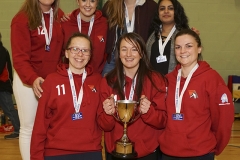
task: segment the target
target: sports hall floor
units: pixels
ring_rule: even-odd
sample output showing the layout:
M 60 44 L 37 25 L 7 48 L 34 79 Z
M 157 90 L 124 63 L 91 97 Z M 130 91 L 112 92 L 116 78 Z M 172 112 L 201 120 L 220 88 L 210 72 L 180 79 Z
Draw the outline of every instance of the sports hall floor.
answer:
M 239 117 L 235 118 L 234 125 L 233 123 L 231 138 L 228 145 L 227 146 L 221 154 L 221 155 L 215 157 L 215 160 L 238 160 L 240 159 L 240 115 L 236 115 L 239 116 Z M 10 140 L 6 140 L 3 138 L 6 133 L 0 133 L 0 160 L 21 160 L 20 151 L 19 153 L 18 139 Z M 105 160 L 105 155 L 103 155 L 103 160 Z

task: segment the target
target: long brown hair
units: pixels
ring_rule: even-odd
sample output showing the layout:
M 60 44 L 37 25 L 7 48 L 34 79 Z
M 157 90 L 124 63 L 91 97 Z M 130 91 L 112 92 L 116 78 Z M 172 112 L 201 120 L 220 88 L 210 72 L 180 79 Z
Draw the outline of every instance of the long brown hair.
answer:
M 123 66 L 123 64 L 120 58 L 119 59 L 120 49 L 120 45 L 122 40 L 126 40 L 129 43 L 136 47 L 141 57 L 140 61 L 139 62 L 139 67 L 137 73 L 137 79 L 136 83 L 135 94 L 134 99 L 137 100 L 139 99 L 142 93 L 145 78 L 148 78 L 156 89 L 161 92 L 167 92 L 160 89 L 162 87 L 156 87 L 163 84 L 167 85 L 167 81 L 165 77 L 161 74 L 155 71 L 153 71 L 148 58 L 145 43 L 141 36 L 136 33 L 132 32 L 133 33 L 127 33 L 121 36 L 118 41 L 117 44 L 116 63 L 115 68 L 106 75 L 106 79 L 109 86 L 113 88 L 113 89 L 120 97 L 122 100 L 125 97 L 123 87 L 124 89 L 125 81 L 124 83 L 125 78 Z M 162 78 L 163 82 L 162 84 L 156 84 L 153 79 L 153 74 L 155 74 L 161 78 Z
M 25 1 L 21 7 L 18 13 L 23 12 L 28 16 L 28 22 L 29 28 L 32 30 L 37 28 L 37 27 L 41 25 L 42 15 L 42 11 L 39 4 L 39 0 L 25 0 Z M 59 4 L 60 0 L 54 0 L 52 6 L 54 10 L 53 11 L 54 18 L 55 20 L 57 19 Z
M 124 0 L 108 0 L 106 3 L 106 14 L 108 17 L 107 16 L 109 27 L 110 28 L 111 28 L 117 25 L 119 26 L 117 27 L 124 28 L 124 21 L 125 13 Z

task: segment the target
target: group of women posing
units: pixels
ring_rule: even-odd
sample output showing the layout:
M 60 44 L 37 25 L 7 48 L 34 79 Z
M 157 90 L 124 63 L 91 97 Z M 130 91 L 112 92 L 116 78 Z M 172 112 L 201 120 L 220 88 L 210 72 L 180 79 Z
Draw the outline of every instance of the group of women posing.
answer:
M 111 154 L 115 147 L 115 141 L 122 136 L 122 125 L 115 120 L 112 115 L 115 111 L 115 103 L 109 97 L 113 95 L 119 100 L 123 99 L 140 101 L 139 106 L 141 117 L 128 127 L 128 137 L 135 142 L 135 149 L 138 154 L 136 159 L 143 160 L 157 160 L 159 155 L 156 151 L 159 145 L 163 155 L 162 159 L 204 159 L 214 160 L 214 154 L 219 155 L 229 141 L 233 119 L 233 105 L 231 101 L 231 95 L 221 77 L 204 61 L 200 61 L 202 46 L 199 36 L 189 28 L 188 21 L 183 8 L 177 0 L 161 0 L 157 3 L 152 0 L 108 0 L 103 9 L 103 13 L 96 9 L 98 0 L 77 0 L 79 8 L 73 11 L 67 22 L 59 22 L 64 13 L 59 9 L 59 0 L 26 0 L 22 7 L 12 21 L 11 28 L 12 57 L 15 70 L 13 87 L 21 123 L 19 140 L 21 155 L 24 160 L 33 159 L 60 160 L 69 159 L 102 160 L 101 147 L 102 130 L 104 131 L 107 160 L 116 159 Z M 60 63 L 64 56 L 68 63 Z M 105 50 L 108 56 L 105 65 Z M 153 13 L 157 11 L 155 19 Z M 150 62 L 155 65 L 151 67 Z M 171 71 L 166 77 L 164 75 Z
M 63 50 L 67 49 L 65 46 L 69 37 L 75 32 L 80 32 L 89 36 L 94 47 L 91 49 L 92 57 L 89 63 L 92 67 L 91 71 L 94 73 L 100 73 L 104 63 L 104 52 L 106 44 L 107 28 L 107 21 L 105 17 L 103 17 L 101 11 L 96 10 L 98 0 L 77 0 L 79 8 L 73 11 L 70 21 L 62 23 L 60 21 L 64 14 L 62 10 L 59 7 L 60 0 L 25 0 L 21 8 L 12 20 L 11 27 L 11 40 L 13 64 L 15 70 L 14 77 L 13 88 L 21 124 L 20 129 L 19 142 L 22 159 L 26 160 L 30 159 L 30 145 L 33 127 L 38 104 L 38 99 L 43 96 L 43 93 L 48 93 L 47 89 L 43 89 L 42 85 L 48 75 L 57 71 L 57 66 L 62 60 L 64 56 Z M 82 59 L 75 59 L 75 61 L 81 63 Z M 84 53 L 84 51 L 81 47 L 81 52 Z M 71 51 L 75 49 L 68 49 Z

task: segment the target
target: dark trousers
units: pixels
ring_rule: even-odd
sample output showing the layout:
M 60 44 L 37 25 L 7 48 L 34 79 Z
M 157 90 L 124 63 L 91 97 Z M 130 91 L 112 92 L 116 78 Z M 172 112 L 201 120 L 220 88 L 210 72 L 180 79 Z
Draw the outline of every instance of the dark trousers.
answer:
M 159 155 L 157 151 L 154 152 L 146 156 L 139 158 L 131 159 L 127 159 L 130 160 L 158 160 L 158 155 Z M 120 158 L 117 158 L 111 155 L 110 153 L 106 152 L 106 160 L 124 160 Z
M 91 152 L 76 154 L 65 155 L 55 156 L 47 156 L 43 159 L 46 160 L 102 160 L 102 152 L 98 151 L 100 152 Z
M 0 91 L 0 105 L 5 115 L 5 116 L 9 117 L 14 128 L 14 132 L 19 134 L 20 124 L 18 113 L 16 109 L 14 107 L 12 98 L 12 94 L 8 92 L 4 92 Z
M 162 160 L 214 160 L 214 153 L 209 153 L 207 154 L 202 156 L 192 157 L 176 157 L 170 156 L 163 154 L 162 156 Z

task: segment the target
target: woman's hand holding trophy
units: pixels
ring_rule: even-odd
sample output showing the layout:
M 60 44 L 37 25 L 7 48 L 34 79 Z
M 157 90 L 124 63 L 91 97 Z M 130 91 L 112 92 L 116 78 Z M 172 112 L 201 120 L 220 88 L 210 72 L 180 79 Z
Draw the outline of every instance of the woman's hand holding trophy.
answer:
M 147 98 L 145 95 L 142 95 L 140 99 L 140 103 L 139 110 L 141 114 L 146 114 L 150 108 L 151 103 Z
M 115 108 L 115 103 L 114 96 L 112 93 L 111 96 L 106 99 L 103 103 L 103 108 L 106 114 L 111 115 L 115 113 L 116 109 Z

